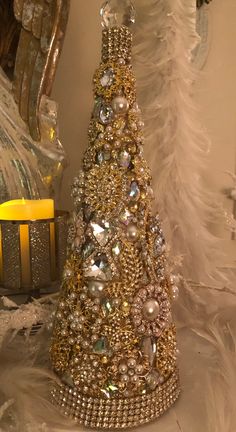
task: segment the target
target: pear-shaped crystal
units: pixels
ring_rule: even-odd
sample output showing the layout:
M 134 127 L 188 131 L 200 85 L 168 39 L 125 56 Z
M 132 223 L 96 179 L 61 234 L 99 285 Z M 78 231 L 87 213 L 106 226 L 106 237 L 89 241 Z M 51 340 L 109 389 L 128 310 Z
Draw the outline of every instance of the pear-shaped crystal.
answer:
M 85 242 L 82 247 L 82 255 L 84 259 L 86 259 L 93 253 L 95 249 L 95 245 L 89 237 L 86 237 Z
M 140 195 L 140 190 L 139 186 L 136 181 L 132 181 L 130 187 L 129 195 L 132 200 L 138 200 Z
M 131 159 L 131 155 L 125 150 L 121 152 L 119 156 L 119 163 L 122 168 L 128 168 L 130 164 Z
M 119 27 L 123 25 L 129 26 L 135 22 L 135 9 L 132 2 L 129 0 L 107 0 L 103 5 L 101 9 L 100 14 L 102 18 L 102 25 L 104 28 Z
M 105 254 L 101 254 L 101 255 L 96 256 L 91 264 L 85 271 L 85 276 L 89 278 L 91 277 L 92 278 L 100 280 L 107 280 L 111 278 L 111 272 L 108 260 Z
M 147 376 L 146 381 L 147 383 L 149 388 L 152 390 L 156 390 L 154 389 L 158 386 L 160 375 L 154 370 Z
M 104 316 L 108 316 L 113 310 L 112 304 L 110 300 L 108 299 L 104 299 L 102 303 L 102 311 L 103 309 Z
M 144 337 L 141 345 L 143 354 L 147 357 L 151 366 L 152 366 L 156 355 L 157 349 L 156 340 L 152 337 Z
M 105 246 L 109 240 L 112 233 L 112 228 L 109 222 L 103 221 L 98 221 L 94 222 L 91 222 L 91 226 L 93 233 L 93 234 L 100 245 Z

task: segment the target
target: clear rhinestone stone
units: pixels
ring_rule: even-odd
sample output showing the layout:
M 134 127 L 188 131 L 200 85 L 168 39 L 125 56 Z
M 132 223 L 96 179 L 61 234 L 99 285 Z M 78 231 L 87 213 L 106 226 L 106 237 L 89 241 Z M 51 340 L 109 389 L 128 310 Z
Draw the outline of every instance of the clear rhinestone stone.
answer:
M 94 110 L 94 117 L 99 119 L 103 124 L 107 124 L 111 122 L 113 118 L 114 115 L 112 107 L 108 105 L 100 98 L 96 100 Z
M 129 0 L 107 0 L 103 5 L 100 11 L 100 14 L 102 18 L 102 25 L 104 28 L 119 27 L 123 25 L 129 26 L 135 22 L 135 9 L 132 2 Z
M 101 337 L 103 338 L 97 340 L 93 347 L 93 351 L 98 354 L 103 354 L 107 353 L 109 348 L 107 339 L 105 337 Z
M 141 348 L 143 353 L 148 357 L 150 365 L 152 366 L 156 355 L 157 349 L 156 341 L 155 338 L 151 337 L 144 337 L 141 344 Z
M 162 255 L 165 250 L 165 238 L 164 240 L 163 236 L 160 236 L 155 239 L 154 248 L 154 256 L 158 256 Z
M 114 78 L 114 73 L 112 69 L 110 68 L 106 70 L 105 70 L 103 75 L 100 80 L 102 87 L 109 87 L 113 84 Z
M 109 222 L 103 221 L 104 222 L 99 221 L 101 222 L 91 222 L 91 226 L 93 233 L 93 234 L 100 245 L 105 246 L 109 240 L 112 233 L 112 228 Z
M 85 277 L 90 277 L 96 279 L 107 280 L 111 278 L 111 272 L 108 260 L 105 254 L 102 254 L 97 256 L 91 264 L 85 271 Z
M 102 303 L 102 308 L 105 316 L 108 316 L 113 310 L 112 304 L 110 300 L 108 299 L 104 299 L 104 301 Z
M 112 252 L 114 256 L 119 256 L 121 252 L 122 248 L 122 245 L 120 241 L 115 242 L 112 246 Z
M 119 156 L 119 163 L 122 168 L 128 168 L 130 164 L 131 159 L 131 155 L 126 151 L 122 151 Z
M 147 377 L 147 383 L 150 389 L 153 390 L 156 388 L 159 382 L 159 378 L 160 376 L 157 371 L 152 371 Z
M 100 165 L 105 161 L 106 161 L 110 160 L 111 156 L 111 155 L 110 151 L 105 151 L 102 150 L 98 151 L 98 152 L 96 156 L 96 160 L 99 165 Z
M 94 252 L 95 248 L 94 243 L 89 239 L 91 238 L 87 237 L 84 244 L 83 243 L 82 249 L 82 253 L 83 259 L 86 259 Z
M 140 195 L 140 189 L 137 182 L 136 181 L 132 181 L 134 182 L 131 182 L 130 188 L 129 195 L 132 200 L 138 200 Z
M 120 215 L 120 220 L 123 224 L 128 225 L 129 225 L 129 224 L 132 220 L 133 216 L 131 212 L 127 209 L 125 209 Z

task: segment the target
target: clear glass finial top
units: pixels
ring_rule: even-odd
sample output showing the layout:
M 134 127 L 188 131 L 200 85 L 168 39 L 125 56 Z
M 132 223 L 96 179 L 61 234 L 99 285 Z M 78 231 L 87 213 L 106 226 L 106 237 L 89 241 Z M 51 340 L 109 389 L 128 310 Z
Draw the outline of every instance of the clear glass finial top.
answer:
M 103 5 L 100 10 L 100 14 L 102 18 L 102 26 L 105 28 L 119 27 L 123 25 L 128 26 L 132 25 L 135 21 L 135 9 L 131 0 L 107 0 Z

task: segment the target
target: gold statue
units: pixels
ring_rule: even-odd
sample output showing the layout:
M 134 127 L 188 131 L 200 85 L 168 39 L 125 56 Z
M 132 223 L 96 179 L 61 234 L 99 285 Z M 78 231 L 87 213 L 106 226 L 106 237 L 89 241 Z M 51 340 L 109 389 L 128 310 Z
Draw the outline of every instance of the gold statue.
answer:
M 49 98 L 51 91 L 66 29 L 70 0 L 0 0 L 0 144 L 1 148 L 0 157 L 0 201 L 18 197 L 33 198 L 53 195 L 55 181 L 62 172 L 65 159 L 65 154 L 58 138 L 57 115 L 57 104 Z

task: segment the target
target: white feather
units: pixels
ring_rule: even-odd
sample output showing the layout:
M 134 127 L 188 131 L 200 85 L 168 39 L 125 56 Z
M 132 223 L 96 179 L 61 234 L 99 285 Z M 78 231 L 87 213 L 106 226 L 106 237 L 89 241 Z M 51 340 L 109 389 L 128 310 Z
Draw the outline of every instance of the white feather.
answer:
M 216 238 L 210 233 L 209 225 L 216 223 L 217 218 L 222 219 L 217 203 L 218 197 L 214 197 L 207 191 L 203 181 L 206 170 L 207 156 L 209 149 L 209 141 L 207 137 L 199 123 L 193 96 L 196 73 L 193 69 L 191 62 L 191 52 L 198 40 L 195 28 L 196 22 L 196 0 L 136 0 L 137 12 L 137 26 L 135 32 L 135 45 L 134 50 L 138 80 L 139 98 L 146 126 L 146 139 L 147 155 L 152 169 L 155 194 L 157 198 L 157 207 L 163 220 L 166 235 L 174 254 L 181 254 L 184 258 L 183 272 L 186 277 L 205 282 L 214 277 L 218 278 L 216 267 L 220 264 L 222 256 L 219 252 L 220 246 Z

